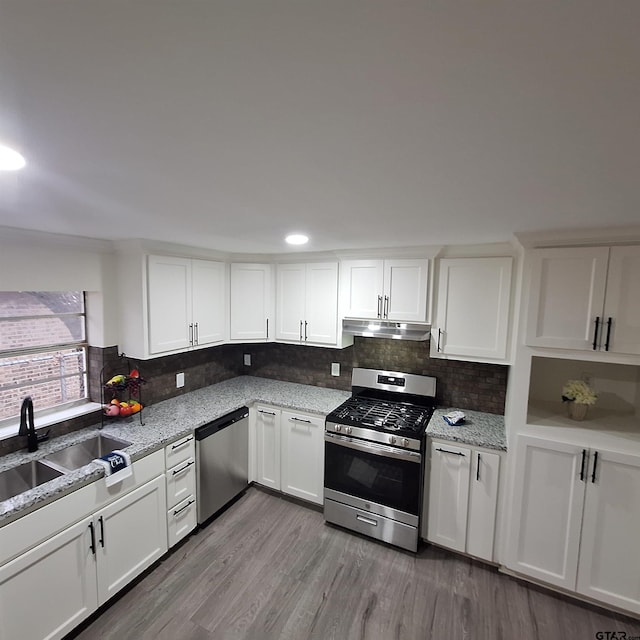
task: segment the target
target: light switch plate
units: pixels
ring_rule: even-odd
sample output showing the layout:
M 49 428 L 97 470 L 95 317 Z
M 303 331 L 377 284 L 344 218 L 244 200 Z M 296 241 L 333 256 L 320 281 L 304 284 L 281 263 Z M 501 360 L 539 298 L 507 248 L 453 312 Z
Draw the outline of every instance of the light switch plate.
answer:
M 184 372 L 181 372 L 176 374 L 176 388 L 180 388 L 184 387 L 185 383 L 185 376 Z
M 334 363 L 336 362 L 332 363 L 331 364 L 331 375 L 334 376 L 340 376 L 340 363 Z
M 251 366 L 251 354 L 244 354 L 244 365 L 247 366 Z

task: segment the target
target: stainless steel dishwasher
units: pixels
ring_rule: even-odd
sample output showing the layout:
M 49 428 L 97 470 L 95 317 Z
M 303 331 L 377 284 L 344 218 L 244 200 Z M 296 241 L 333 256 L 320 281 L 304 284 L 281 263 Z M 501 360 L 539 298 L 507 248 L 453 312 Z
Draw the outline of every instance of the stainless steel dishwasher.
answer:
M 248 487 L 248 420 L 249 410 L 245 406 L 237 410 L 200 427 L 195 430 L 197 466 L 197 520 L 200 525 Z

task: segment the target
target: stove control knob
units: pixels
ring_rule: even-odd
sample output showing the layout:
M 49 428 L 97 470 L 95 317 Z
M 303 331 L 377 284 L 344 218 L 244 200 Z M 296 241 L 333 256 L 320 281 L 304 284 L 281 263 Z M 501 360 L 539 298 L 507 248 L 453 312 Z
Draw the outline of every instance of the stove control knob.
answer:
M 347 428 L 346 426 L 346 432 L 347 434 L 351 434 L 352 433 L 352 429 L 349 425 Z
M 338 432 L 340 432 L 342 430 L 342 426 L 340 425 L 336 425 L 335 427 L 335 431 Z
M 390 436 L 389 439 L 390 444 L 396 444 L 396 437 L 394 436 Z
M 403 438 L 403 442 L 402 440 L 403 446 L 408 447 L 409 445 L 409 440 L 407 438 Z

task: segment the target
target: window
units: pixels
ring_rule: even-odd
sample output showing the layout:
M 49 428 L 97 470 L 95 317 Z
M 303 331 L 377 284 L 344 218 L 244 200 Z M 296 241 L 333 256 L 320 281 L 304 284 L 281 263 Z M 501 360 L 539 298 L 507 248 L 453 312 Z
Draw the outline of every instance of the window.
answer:
M 0 292 L 0 424 L 15 422 L 19 414 L 22 401 L 26 396 L 31 396 L 37 413 L 54 409 L 61 409 L 87 401 L 87 351 L 84 292 L 70 292 Z

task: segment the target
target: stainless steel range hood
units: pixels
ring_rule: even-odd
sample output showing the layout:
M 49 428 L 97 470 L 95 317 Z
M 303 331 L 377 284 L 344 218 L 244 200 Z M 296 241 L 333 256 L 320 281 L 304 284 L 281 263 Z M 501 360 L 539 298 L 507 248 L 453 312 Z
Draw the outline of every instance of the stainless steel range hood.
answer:
M 376 320 L 369 320 L 346 318 L 343 321 L 343 332 L 350 335 L 379 338 L 420 341 L 425 341 L 430 339 L 430 324 L 420 323 L 416 323 L 398 322 L 380 319 Z

